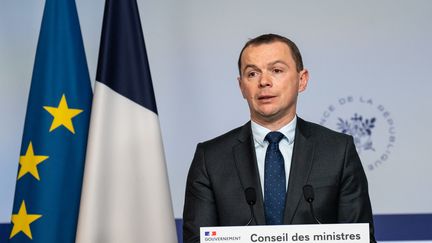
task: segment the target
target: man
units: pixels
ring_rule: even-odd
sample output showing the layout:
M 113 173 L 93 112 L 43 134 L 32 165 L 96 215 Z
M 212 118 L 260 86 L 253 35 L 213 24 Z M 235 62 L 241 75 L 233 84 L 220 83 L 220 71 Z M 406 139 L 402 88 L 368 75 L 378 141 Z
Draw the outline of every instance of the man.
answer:
M 323 127 L 303 120 L 296 116 L 297 95 L 306 89 L 310 73 L 303 66 L 301 55 L 296 45 L 287 38 L 272 33 L 249 40 L 241 51 L 238 63 L 240 76 L 238 80 L 241 91 L 248 104 L 250 111 L 250 122 L 223 135 L 198 145 L 188 174 L 183 219 L 183 235 L 185 243 L 199 242 L 199 228 L 203 226 L 225 226 L 246 225 L 251 216 L 251 212 L 245 198 L 245 189 L 250 187 L 255 189 L 257 196 L 254 207 L 255 217 L 251 224 L 263 225 L 268 224 L 312 224 L 316 222 L 303 195 L 303 186 L 311 185 L 315 195 L 314 208 L 316 217 L 323 223 L 347 223 L 362 222 L 370 224 L 371 242 L 375 242 L 371 207 L 368 193 L 367 180 L 351 136 L 335 132 Z

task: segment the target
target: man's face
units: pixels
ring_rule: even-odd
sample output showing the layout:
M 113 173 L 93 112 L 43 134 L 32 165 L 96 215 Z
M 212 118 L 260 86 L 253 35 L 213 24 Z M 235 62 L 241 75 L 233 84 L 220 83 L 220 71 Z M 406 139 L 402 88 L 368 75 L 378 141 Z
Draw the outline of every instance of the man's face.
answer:
M 296 68 L 296 63 L 292 57 L 290 48 L 284 42 L 274 42 L 269 44 L 253 45 L 246 48 L 241 57 L 241 75 L 238 79 L 240 87 L 243 97 L 247 100 L 251 115 L 251 119 L 261 125 L 273 128 L 278 129 L 292 120 L 296 113 L 296 106 L 298 93 L 306 89 L 308 78 L 308 73 L 306 69 L 298 72 Z

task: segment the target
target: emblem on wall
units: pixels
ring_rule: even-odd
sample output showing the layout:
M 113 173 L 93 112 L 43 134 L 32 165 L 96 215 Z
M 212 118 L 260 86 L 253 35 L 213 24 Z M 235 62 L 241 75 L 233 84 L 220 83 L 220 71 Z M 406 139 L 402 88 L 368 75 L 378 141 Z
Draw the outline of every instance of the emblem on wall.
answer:
M 372 98 L 366 98 L 362 96 L 347 96 L 338 99 L 335 103 L 329 105 L 322 115 L 319 123 L 333 130 L 353 136 L 355 146 L 365 168 L 369 171 L 375 170 L 388 163 L 395 146 L 396 138 L 396 134 L 395 123 L 391 113 L 383 104 L 375 102 Z
M 375 126 L 374 124 L 376 120 L 375 116 L 369 119 L 363 119 L 363 116 L 359 115 L 356 112 L 350 119 L 346 120 L 342 119 L 343 118 L 338 118 L 339 122 L 337 124 L 337 128 L 340 132 L 354 136 L 354 141 L 359 154 L 366 150 L 370 150 L 375 151 L 373 144 L 372 135 L 372 131 Z

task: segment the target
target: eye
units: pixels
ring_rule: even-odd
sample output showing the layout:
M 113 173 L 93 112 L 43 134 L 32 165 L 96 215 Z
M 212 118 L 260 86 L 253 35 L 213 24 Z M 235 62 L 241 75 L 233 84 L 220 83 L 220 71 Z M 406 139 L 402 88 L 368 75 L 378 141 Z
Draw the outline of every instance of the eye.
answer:
M 274 73 L 279 74 L 277 73 L 281 73 L 284 71 L 282 69 L 278 68 L 274 68 L 273 71 Z
M 249 78 L 253 78 L 257 76 L 258 76 L 258 72 L 254 71 L 251 71 L 247 73 L 247 77 Z

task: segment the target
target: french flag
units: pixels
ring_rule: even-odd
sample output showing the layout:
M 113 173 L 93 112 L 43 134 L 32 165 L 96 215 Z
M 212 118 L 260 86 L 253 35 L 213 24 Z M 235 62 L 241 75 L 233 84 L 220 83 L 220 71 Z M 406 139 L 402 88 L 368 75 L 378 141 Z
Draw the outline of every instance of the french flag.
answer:
M 106 0 L 100 47 L 89 134 L 76 241 L 78 243 L 145 242 L 170 243 L 177 242 L 176 232 L 159 122 L 150 71 L 136 0 Z

